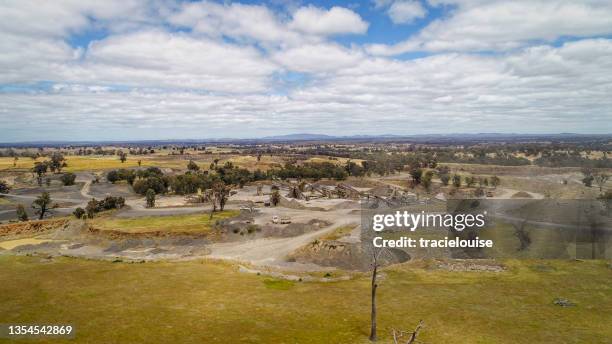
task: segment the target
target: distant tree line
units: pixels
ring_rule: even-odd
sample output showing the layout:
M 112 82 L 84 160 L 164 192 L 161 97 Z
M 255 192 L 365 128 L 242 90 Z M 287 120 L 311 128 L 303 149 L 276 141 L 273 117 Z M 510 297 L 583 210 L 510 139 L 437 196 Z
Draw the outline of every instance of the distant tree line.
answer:
M 157 166 L 139 170 L 121 169 L 109 171 L 106 177 L 109 182 L 114 183 L 121 181 L 125 181 L 130 184 L 135 192 L 144 196 L 150 188 L 157 194 L 163 194 L 169 192 L 173 192 L 177 194 L 193 194 L 199 190 L 213 189 L 216 184 L 243 186 L 251 182 L 263 180 L 295 178 L 316 180 L 326 178 L 340 180 L 345 179 L 348 175 L 345 167 L 326 162 L 320 163 L 306 163 L 302 165 L 288 164 L 282 167 L 269 170 L 265 172 L 258 170 L 252 172 L 246 169 L 237 167 L 228 161 L 223 165 L 217 166 L 213 163 L 210 171 L 202 171 L 191 164 L 189 170 L 183 174 L 171 175 L 165 175 Z

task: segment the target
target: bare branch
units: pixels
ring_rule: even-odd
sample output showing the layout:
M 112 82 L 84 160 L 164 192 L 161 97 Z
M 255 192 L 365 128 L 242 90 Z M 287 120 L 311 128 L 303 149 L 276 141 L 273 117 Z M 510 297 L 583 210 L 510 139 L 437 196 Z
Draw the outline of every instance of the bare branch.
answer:
M 400 342 L 404 336 L 409 336 L 408 340 L 404 343 L 407 344 L 412 344 L 416 343 L 416 339 L 420 330 L 422 329 L 423 325 L 423 320 L 420 320 L 414 331 L 410 332 L 408 331 L 404 331 L 393 329 L 392 330 L 393 339 L 395 344 L 400 344 Z

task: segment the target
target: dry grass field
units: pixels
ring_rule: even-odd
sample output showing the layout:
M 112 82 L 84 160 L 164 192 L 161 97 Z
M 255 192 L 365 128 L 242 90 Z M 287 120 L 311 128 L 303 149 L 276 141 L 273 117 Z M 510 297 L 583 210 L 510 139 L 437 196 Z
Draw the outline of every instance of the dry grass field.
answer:
M 367 275 L 357 275 L 353 280 L 329 283 L 313 282 L 290 282 L 252 274 L 239 273 L 234 265 L 203 261 L 132 264 L 64 258 L 57 258 L 43 264 L 38 257 L 0 256 L 0 275 L 8 276 L 0 286 L 0 317 L 7 323 L 70 323 L 76 326 L 76 339 L 64 342 L 93 343 L 253 343 L 366 343 L 369 326 L 369 279 Z M 380 343 L 391 343 L 391 328 L 411 329 L 422 319 L 426 325 L 418 338 L 424 343 L 608 343 L 612 335 L 612 287 L 609 282 L 612 273 L 607 263 L 599 261 L 504 261 L 507 268 L 504 272 L 461 272 L 436 269 L 435 262 L 409 263 L 384 269 L 379 289 L 379 323 Z M 577 306 L 563 308 L 552 303 L 558 297 L 569 299 Z M 36 343 L 56 343 L 64 341 L 40 339 Z

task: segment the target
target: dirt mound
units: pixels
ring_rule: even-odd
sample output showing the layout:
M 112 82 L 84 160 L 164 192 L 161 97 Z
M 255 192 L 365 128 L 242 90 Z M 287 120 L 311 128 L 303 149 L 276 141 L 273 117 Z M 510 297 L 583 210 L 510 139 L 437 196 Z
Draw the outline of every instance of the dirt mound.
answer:
M 26 234 L 30 234 L 41 233 L 45 232 L 65 226 L 70 221 L 67 219 L 49 219 L 51 220 L 46 220 L 30 221 L 8 224 L 0 226 L 0 237 L 5 236 Z
M 116 196 L 114 197 L 120 196 L 125 198 L 136 197 L 138 196 L 131 188 L 128 184 L 122 184 L 120 183 L 114 184 L 103 182 L 91 184 L 89 188 L 89 194 L 96 198 L 103 198 L 109 195 Z
M 528 193 L 523 191 L 519 191 L 511 196 L 513 198 L 534 198 Z
M 318 230 L 332 224 L 328 221 L 316 219 L 312 219 L 306 223 L 292 223 L 287 225 L 283 227 L 274 225 L 267 225 L 263 227 L 264 237 L 291 237 Z
M 279 204 L 280 206 L 292 209 L 303 209 L 306 207 L 295 199 L 289 199 L 282 196 L 281 195 Z
M 338 210 L 341 209 L 358 209 L 360 206 L 358 202 L 352 201 L 344 201 L 332 207 L 332 209 Z
M 288 261 L 307 264 L 312 263 L 322 266 L 329 267 L 335 267 L 352 270 L 365 270 L 367 267 L 367 262 L 363 253 L 360 245 L 340 242 L 338 241 L 325 241 L 315 240 L 315 241 L 297 250 L 288 257 Z
M 393 189 L 390 186 L 386 185 L 382 185 L 371 189 L 369 192 L 370 194 L 383 197 L 389 196 L 392 192 Z

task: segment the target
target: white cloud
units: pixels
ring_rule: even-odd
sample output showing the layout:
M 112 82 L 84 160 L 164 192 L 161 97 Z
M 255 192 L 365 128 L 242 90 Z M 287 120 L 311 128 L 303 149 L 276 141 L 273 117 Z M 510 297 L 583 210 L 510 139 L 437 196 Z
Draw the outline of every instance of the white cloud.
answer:
M 289 24 L 290 28 L 309 34 L 320 35 L 351 34 L 361 34 L 367 31 L 369 24 L 362 19 L 358 14 L 348 9 L 340 7 L 333 7 L 328 10 L 323 9 L 312 6 L 300 7 L 293 15 L 293 19 Z
M 359 44 L 348 47 L 333 42 L 331 34 L 366 32 L 368 23 L 348 9 L 304 7 L 283 13 L 262 5 L 222 4 L 208 2 L 184 3 L 121 0 L 134 10 L 128 14 L 123 6 L 106 2 L 84 5 L 82 1 L 44 2 L 37 7 L 27 2 L 3 2 L 0 8 L 0 84 L 23 86 L 27 91 L 0 91 L 0 126 L 4 140 L 58 139 L 161 138 L 258 136 L 307 130 L 332 134 L 345 133 L 409 133 L 463 131 L 606 132 L 612 117 L 612 40 L 581 38 L 610 31 L 610 3 L 602 1 L 566 2 L 525 1 L 508 3 L 467 0 L 459 2 L 450 17 L 436 20 L 409 40 L 393 46 L 371 46 L 369 51 L 387 55 L 413 50 L 441 51 L 423 58 L 405 60 L 367 55 Z M 68 44 L 72 35 L 102 29 L 111 33 L 82 48 Z M 291 71 L 306 74 L 302 80 L 280 90 L 276 88 Z M 575 37 L 558 47 L 545 43 L 563 35 Z M 52 82 L 50 89 L 28 89 L 28 84 Z M 476 54 L 474 50 L 501 49 L 503 54 Z M 450 0 L 430 0 L 431 7 L 449 4 Z
M 194 32 L 216 37 L 223 35 L 241 39 L 249 39 L 265 43 L 286 43 L 299 44 L 303 38 L 298 34 L 287 29 L 285 24 L 269 9 L 262 5 L 248 5 L 237 3 L 221 4 L 206 2 L 186 3 L 181 6 L 180 10 L 170 16 L 169 21 L 175 25 L 191 28 Z
M 108 138 L 109 132 L 117 139 L 141 138 L 232 137 L 254 136 L 302 131 L 305 125 L 310 131 L 338 134 L 338 127 L 345 133 L 393 133 L 397 134 L 496 131 L 559 132 L 564 131 L 607 132 L 612 114 L 612 40 L 596 39 L 567 43 L 560 47 L 538 46 L 502 56 L 487 56 L 453 53 L 406 61 L 367 57 L 347 50 L 343 53 L 355 54 L 354 59 L 342 66 L 318 75 L 316 82 L 291 90 L 283 97 L 266 91 L 238 96 L 231 93 L 208 94 L 195 91 L 139 90 L 124 92 L 78 85 L 59 85 L 52 93 L 0 93 L 0 116 L 10 116 L 12 120 L 3 122 L 3 131 L 10 133 L 5 139 L 32 139 L 33 131 L 62 139 L 67 131 L 93 139 Z M 100 58 L 114 55 L 98 50 Z M 291 67 L 311 70 L 312 65 Z M 171 68 L 169 74 L 181 74 Z M 135 43 L 137 36 L 128 42 Z
M 442 0 L 430 1 L 432 5 L 451 4 L 459 6 L 449 18 L 435 20 L 416 35 L 402 42 L 392 45 L 379 44 L 371 45 L 368 49 L 371 53 L 379 55 L 394 55 L 412 51 L 431 51 L 436 52 L 457 51 L 509 50 L 525 46 L 537 40 L 549 42 L 564 36 L 585 37 L 612 34 L 612 2 L 599 0 L 587 0 L 580 2 L 571 2 L 559 0 L 522 0 L 509 2 L 505 1 L 463 1 Z
M 392 3 L 388 10 L 388 14 L 392 21 L 397 24 L 403 24 L 410 23 L 419 18 L 424 18 L 427 13 L 426 9 L 422 6 L 420 2 L 415 0 L 400 0 Z
M 352 51 L 334 44 L 317 44 L 315 45 L 304 45 L 279 52 L 273 55 L 273 59 L 289 69 L 295 71 L 310 73 L 331 72 L 337 72 L 342 69 L 357 65 L 363 58 L 363 54 L 357 51 Z
M 127 35 L 113 36 L 101 41 L 91 44 L 84 58 L 84 62 L 74 75 L 76 83 L 84 81 L 135 86 L 158 87 L 198 88 L 214 91 L 235 92 L 253 92 L 266 90 L 267 78 L 277 70 L 276 66 L 262 57 L 255 48 L 238 46 L 202 38 L 196 39 L 183 34 L 171 34 L 161 31 L 146 31 Z

